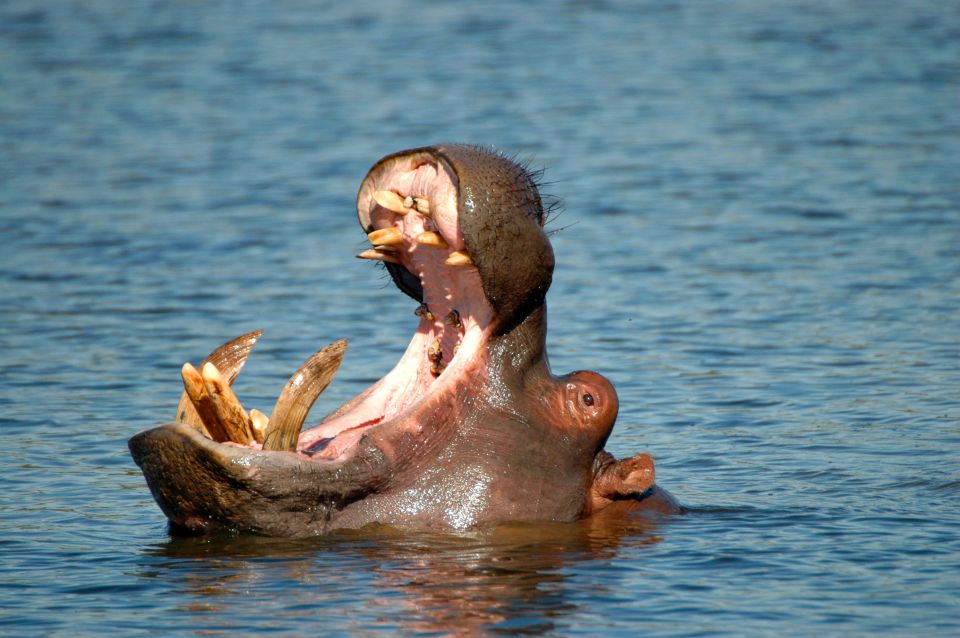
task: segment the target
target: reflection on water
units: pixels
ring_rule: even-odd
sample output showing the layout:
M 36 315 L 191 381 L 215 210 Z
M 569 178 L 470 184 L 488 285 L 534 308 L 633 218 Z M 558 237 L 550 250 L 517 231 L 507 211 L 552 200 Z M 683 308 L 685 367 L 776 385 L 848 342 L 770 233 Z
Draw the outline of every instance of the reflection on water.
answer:
M 200 613 L 208 630 L 228 629 L 236 624 L 249 592 L 269 583 L 284 593 L 272 613 L 277 617 L 319 621 L 356 588 L 379 612 L 357 624 L 337 622 L 353 632 L 377 629 L 399 630 L 410 634 L 476 635 L 488 630 L 508 635 L 548 632 L 563 624 L 565 617 L 579 613 L 579 602 L 571 598 L 570 568 L 580 564 L 603 565 L 616 559 L 621 544 L 636 548 L 659 542 L 659 521 L 651 516 L 600 518 L 569 524 L 514 524 L 458 535 L 422 532 L 406 532 L 381 526 L 308 541 L 224 535 L 206 538 L 173 538 L 146 551 L 140 577 L 156 578 L 160 569 L 185 604 L 184 611 Z M 613 595 L 602 587 L 590 595 L 600 600 Z

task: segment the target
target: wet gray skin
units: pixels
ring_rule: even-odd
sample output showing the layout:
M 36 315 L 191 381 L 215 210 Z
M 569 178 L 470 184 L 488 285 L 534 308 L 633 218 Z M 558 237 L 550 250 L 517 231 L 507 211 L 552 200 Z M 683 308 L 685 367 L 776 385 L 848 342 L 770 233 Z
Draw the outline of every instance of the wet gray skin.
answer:
M 672 497 L 654 484 L 653 460 L 645 454 L 618 461 L 602 450 L 619 411 L 616 391 L 603 376 L 586 370 L 555 377 L 549 369 L 545 349 L 546 319 L 545 296 L 551 282 L 555 257 L 543 229 L 544 211 L 535 182 L 521 166 L 497 153 L 475 146 L 447 145 L 402 151 L 377 161 L 364 180 L 358 195 L 359 221 L 375 245 L 362 256 L 383 261 L 397 286 L 420 304 L 421 324 L 400 364 L 381 381 L 299 436 L 294 451 L 274 451 L 209 439 L 188 402 L 181 402 L 176 421 L 131 437 L 128 447 L 175 532 L 204 533 L 219 528 L 270 535 L 303 536 L 376 523 L 458 529 L 507 521 L 570 521 L 599 512 L 679 511 Z M 229 382 L 235 377 L 260 333 L 250 333 L 210 355 Z M 270 422 L 290 420 L 290 411 L 304 414 L 316 396 L 302 396 L 295 411 L 278 403 Z

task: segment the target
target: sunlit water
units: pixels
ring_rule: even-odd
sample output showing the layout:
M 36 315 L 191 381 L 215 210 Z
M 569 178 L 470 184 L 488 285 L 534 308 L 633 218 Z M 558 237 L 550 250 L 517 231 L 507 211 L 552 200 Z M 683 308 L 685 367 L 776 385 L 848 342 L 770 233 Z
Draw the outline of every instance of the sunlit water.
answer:
M 49 2 L 0 3 L 0 560 L 0 634 L 73 636 L 270 633 L 274 635 L 513 634 L 594 635 L 950 635 L 960 630 L 960 10 L 952 2 L 489 3 Z M 551 362 L 556 370 L 597 369 L 616 382 L 622 413 L 608 448 L 618 455 L 646 448 L 657 458 L 658 479 L 694 512 L 668 520 L 509 527 L 449 536 L 377 530 L 303 542 L 248 538 L 172 539 L 125 447 L 129 435 L 173 417 L 182 363 L 255 326 L 266 332 L 236 387 L 246 405 L 269 408 L 290 372 L 313 351 L 341 336 L 352 342 L 341 372 L 314 412 L 317 416 L 366 387 L 397 360 L 414 328 L 413 305 L 372 265 L 352 258 L 365 242 L 353 215 L 355 190 L 369 165 L 389 151 L 446 140 L 489 143 L 547 168 L 544 190 L 565 200 L 565 211 L 550 224 L 559 265 L 549 298 Z

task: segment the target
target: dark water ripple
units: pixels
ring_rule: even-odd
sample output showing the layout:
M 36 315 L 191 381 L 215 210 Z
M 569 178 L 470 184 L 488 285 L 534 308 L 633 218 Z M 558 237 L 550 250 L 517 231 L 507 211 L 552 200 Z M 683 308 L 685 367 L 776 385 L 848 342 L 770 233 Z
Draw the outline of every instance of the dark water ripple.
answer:
M 10 2 L 0 5 L 0 400 L 0 635 L 179 635 L 649 635 L 666 636 L 951 635 L 960 631 L 960 465 L 960 108 L 960 10 L 943 2 L 736 2 L 320 3 Z M 242 538 L 172 539 L 125 449 L 128 436 L 173 415 L 179 366 L 229 337 L 262 326 L 267 333 L 236 387 L 248 405 L 270 406 L 291 369 L 324 342 L 350 337 L 348 360 L 316 411 L 331 409 L 374 381 L 398 358 L 414 325 L 411 307 L 375 268 L 351 258 L 364 244 L 351 213 L 355 190 L 368 165 L 389 151 L 448 139 L 490 143 L 548 168 L 544 191 L 564 200 L 551 226 L 558 265 L 550 300 L 550 361 L 558 371 L 590 367 L 615 380 L 622 412 L 609 448 L 617 454 L 647 448 L 657 457 L 658 479 L 692 509 L 677 519 L 520 526 L 453 536 L 375 530 L 306 542 Z

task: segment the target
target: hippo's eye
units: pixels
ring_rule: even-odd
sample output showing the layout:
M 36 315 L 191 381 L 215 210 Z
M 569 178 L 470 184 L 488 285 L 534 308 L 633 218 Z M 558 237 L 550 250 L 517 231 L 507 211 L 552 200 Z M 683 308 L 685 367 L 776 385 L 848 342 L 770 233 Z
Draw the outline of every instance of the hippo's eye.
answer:
M 584 393 L 583 398 L 583 403 L 589 407 L 594 405 L 595 401 L 593 396 L 589 393 Z

